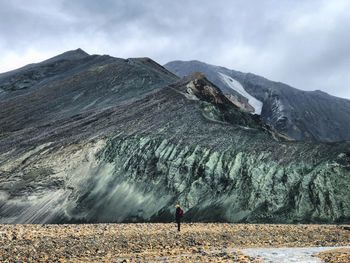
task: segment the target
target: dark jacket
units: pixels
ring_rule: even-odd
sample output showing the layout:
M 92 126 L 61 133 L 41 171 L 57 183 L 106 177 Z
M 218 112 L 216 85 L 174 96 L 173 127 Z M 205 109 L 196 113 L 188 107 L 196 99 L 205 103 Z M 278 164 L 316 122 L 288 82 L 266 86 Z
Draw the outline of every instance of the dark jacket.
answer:
M 181 208 L 179 207 L 177 207 L 176 210 L 175 214 L 175 218 L 176 220 L 180 220 L 182 218 L 183 214 L 183 212 Z

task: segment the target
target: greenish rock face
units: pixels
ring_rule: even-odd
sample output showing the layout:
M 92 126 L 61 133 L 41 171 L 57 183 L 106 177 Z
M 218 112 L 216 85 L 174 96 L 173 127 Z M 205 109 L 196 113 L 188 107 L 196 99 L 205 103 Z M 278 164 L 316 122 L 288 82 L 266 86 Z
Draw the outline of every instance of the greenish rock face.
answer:
M 341 166 L 338 162 L 327 162 L 320 164 L 311 164 L 307 161 L 303 162 L 293 161 L 287 164 L 282 164 L 272 158 L 268 150 L 257 153 L 236 150 L 234 146 L 230 146 L 224 151 L 216 151 L 205 147 L 174 144 L 165 139 L 158 139 L 154 140 L 142 137 L 137 137 L 124 139 L 118 137 L 108 141 L 105 148 L 99 153 L 99 160 L 115 166 L 119 178 L 131 185 L 136 185 L 140 194 L 146 196 L 151 193 L 156 193 L 159 198 L 167 196 L 167 200 L 159 200 L 159 207 L 155 208 L 151 217 L 144 219 L 159 220 L 165 220 L 172 213 L 174 202 L 179 200 L 187 212 L 186 220 L 222 221 L 235 222 L 334 222 L 348 220 L 350 216 L 350 207 L 348 187 L 342 184 L 349 180 L 349 168 Z M 120 162 L 124 164 L 122 170 L 118 170 Z
M 241 111 L 235 106 L 212 84 L 201 75 L 179 80 L 154 62 L 147 59 L 116 60 L 112 58 L 83 56 L 72 75 L 60 67 L 64 74 L 19 91 L 19 97 L 13 93 L 6 93 L 6 105 L 13 106 L 19 101 L 25 102 L 25 109 L 30 109 L 29 113 L 17 108 L 10 114 L 10 108 L 0 110 L 0 120 L 6 122 L 0 131 L 0 223 L 40 223 L 172 221 L 174 216 L 174 205 L 178 200 L 185 210 L 185 221 L 264 222 L 268 223 L 317 222 L 325 223 L 350 222 L 350 143 L 311 144 L 292 141 L 263 124 L 258 117 Z M 56 100 L 48 101 L 46 97 L 65 93 Z M 77 97 L 77 86 L 87 92 Z

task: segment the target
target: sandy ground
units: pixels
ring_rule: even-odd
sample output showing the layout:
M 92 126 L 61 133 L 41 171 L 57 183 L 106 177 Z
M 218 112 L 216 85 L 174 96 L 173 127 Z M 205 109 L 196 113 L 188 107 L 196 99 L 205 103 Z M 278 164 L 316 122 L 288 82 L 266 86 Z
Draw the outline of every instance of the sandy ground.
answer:
M 75 225 L 0 225 L 0 262 L 12 262 L 16 261 L 23 262 L 261 262 L 260 260 L 244 255 L 241 249 L 247 248 L 276 247 L 317 247 L 350 246 L 350 231 L 341 226 L 327 225 L 266 225 L 244 224 L 207 224 L 198 223 L 194 224 L 183 224 L 182 231 L 178 233 L 174 224 L 113 224 Z M 325 259 L 331 256 L 323 252 L 321 256 Z

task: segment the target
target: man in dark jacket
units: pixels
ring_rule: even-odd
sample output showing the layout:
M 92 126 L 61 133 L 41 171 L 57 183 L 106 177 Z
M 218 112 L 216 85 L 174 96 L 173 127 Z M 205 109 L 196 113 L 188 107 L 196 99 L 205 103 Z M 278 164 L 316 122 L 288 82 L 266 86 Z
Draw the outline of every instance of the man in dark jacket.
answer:
M 183 216 L 183 211 L 178 203 L 177 205 L 176 203 L 175 221 L 176 220 L 178 231 L 180 231 L 180 227 L 181 219 Z

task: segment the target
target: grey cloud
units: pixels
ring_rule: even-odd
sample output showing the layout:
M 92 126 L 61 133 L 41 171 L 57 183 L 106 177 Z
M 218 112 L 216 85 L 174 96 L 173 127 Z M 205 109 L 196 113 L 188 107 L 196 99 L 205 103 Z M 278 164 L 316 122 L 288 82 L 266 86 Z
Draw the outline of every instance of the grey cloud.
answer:
M 238 70 L 251 72 L 307 90 L 321 89 L 331 94 L 350 98 L 350 89 L 346 86 L 349 81 L 350 39 L 347 35 L 350 28 L 349 2 L 345 0 L 324 1 L 312 0 L 307 1 L 295 0 L 284 1 L 272 0 L 261 1 L 257 0 L 218 0 L 214 1 L 194 0 L 190 1 L 180 0 L 130 0 L 126 1 L 118 0 L 95 1 L 91 0 L 54 0 L 49 2 L 42 0 L 25 1 L 21 0 L 8 1 L 0 0 L 0 49 L 3 59 L 0 58 L 0 71 L 8 70 L 7 65 L 6 54 L 16 52 L 24 56 L 31 50 L 53 55 L 68 49 L 82 48 L 91 53 L 108 54 L 119 57 L 148 56 L 161 63 L 179 59 L 185 60 L 196 59 Z

